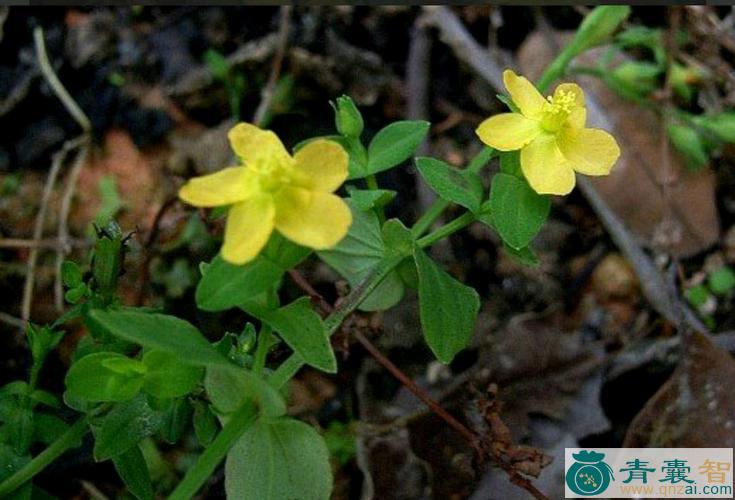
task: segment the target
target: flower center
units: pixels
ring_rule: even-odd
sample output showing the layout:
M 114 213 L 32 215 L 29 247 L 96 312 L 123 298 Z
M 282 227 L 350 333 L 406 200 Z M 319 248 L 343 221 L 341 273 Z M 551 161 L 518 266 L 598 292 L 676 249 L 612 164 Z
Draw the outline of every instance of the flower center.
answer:
M 573 92 L 561 90 L 554 96 L 548 96 L 543 108 L 541 124 L 544 129 L 550 132 L 554 132 L 558 131 L 568 118 L 576 104 L 576 98 Z
M 294 175 L 292 167 L 284 162 L 275 161 L 271 158 L 263 158 L 249 163 L 248 167 L 255 172 L 261 189 L 266 192 L 273 193 L 277 191 L 285 185 L 292 183 Z

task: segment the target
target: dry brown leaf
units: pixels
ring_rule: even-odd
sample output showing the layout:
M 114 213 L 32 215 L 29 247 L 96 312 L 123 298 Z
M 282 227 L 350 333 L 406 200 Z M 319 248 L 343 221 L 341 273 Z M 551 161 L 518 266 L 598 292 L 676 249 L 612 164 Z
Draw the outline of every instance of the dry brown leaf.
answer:
M 731 391 L 735 381 L 735 362 L 729 353 L 713 345 L 709 339 L 702 334 L 696 333 L 686 354 L 670 378 L 646 404 L 630 425 L 623 446 L 629 447 L 735 447 L 735 394 Z
M 137 148 L 126 131 L 113 129 L 105 134 L 102 155 L 85 165 L 81 171 L 77 185 L 75 207 L 71 216 L 71 224 L 79 234 L 83 234 L 98 213 L 101 202 L 99 184 L 101 179 L 106 176 L 114 177 L 120 197 L 124 204 L 124 209 L 118 218 L 121 226 L 127 230 L 135 228 L 148 229 L 164 197 L 164 189 L 171 186 L 171 181 L 165 182 L 161 178 L 162 168 L 160 155 L 154 152 L 144 153 Z
M 684 257 L 696 254 L 716 242 L 721 232 L 715 204 L 715 178 L 711 169 L 704 168 L 697 172 L 685 171 L 682 159 L 672 151 L 669 170 L 663 160 L 661 141 L 662 128 L 659 118 L 653 113 L 620 97 L 606 87 L 604 83 L 593 77 L 579 77 L 578 82 L 599 103 L 613 127 L 612 131 L 621 146 L 622 154 L 610 177 L 592 178 L 593 185 L 610 207 L 647 246 L 661 246 L 679 256 Z M 519 65 L 529 78 L 536 79 L 557 52 L 544 34 L 537 32 L 528 36 L 518 52 Z M 593 50 L 580 57 L 580 63 L 593 66 L 602 52 Z M 669 192 L 665 196 L 662 185 L 668 170 Z M 670 217 L 665 225 L 667 206 L 667 202 L 670 209 Z M 564 36 L 560 34 L 559 45 L 563 44 Z

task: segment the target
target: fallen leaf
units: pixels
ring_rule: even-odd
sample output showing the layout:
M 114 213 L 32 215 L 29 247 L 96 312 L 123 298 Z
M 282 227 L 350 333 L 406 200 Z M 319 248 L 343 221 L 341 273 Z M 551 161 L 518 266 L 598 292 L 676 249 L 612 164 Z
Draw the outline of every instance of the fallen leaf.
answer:
M 704 334 L 695 333 L 690 344 L 679 365 L 669 379 L 645 405 L 631 423 L 624 441 L 623 447 L 735 447 L 735 395 L 732 391 L 735 381 L 735 362 L 727 351 L 714 346 Z

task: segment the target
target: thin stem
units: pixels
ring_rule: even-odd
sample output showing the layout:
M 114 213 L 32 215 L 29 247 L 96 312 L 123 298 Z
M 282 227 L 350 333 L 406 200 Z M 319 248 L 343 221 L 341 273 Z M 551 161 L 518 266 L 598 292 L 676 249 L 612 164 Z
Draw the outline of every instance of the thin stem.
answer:
M 0 485 L 0 498 L 4 498 L 12 492 L 30 480 L 69 449 L 76 447 L 81 439 L 88 431 L 88 426 L 85 418 L 80 418 L 65 432 L 59 438 L 43 451 L 2 483 Z
M 370 174 L 365 179 L 368 189 L 372 190 L 376 190 L 380 189 L 377 179 L 375 174 Z M 383 207 L 378 207 L 375 211 L 378 217 L 379 221 L 381 225 L 385 222 L 386 217 L 385 216 L 385 212 Z
M 260 376 L 262 373 L 265 366 L 266 359 L 272 342 L 272 328 L 266 324 L 263 324 L 258 338 L 257 346 L 253 364 L 252 371 L 255 375 Z
M 381 352 L 360 332 L 356 331 L 353 335 L 363 347 L 387 370 L 405 387 L 418 398 L 432 411 L 436 414 L 462 436 L 477 451 L 478 455 L 482 456 L 482 449 L 479 436 L 449 413 L 439 404 L 430 397 L 426 391 L 421 388 L 389 359 Z
M 380 263 L 368 278 L 364 281 L 362 285 L 354 289 L 326 319 L 324 323 L 326 331 L 331 335 L 337 332 L 344 319 L 356 309 L 360 304 L 404 258 L 401 256 L 387 258 Z M 304 363 L 298 356 L 292 355 L 286 361 L 282 363 L 270 377 L 269 382 L 275 387 L 281 389 L 300 369 Z
M 42 27 L 36 27 L 34 31 L 34 38 L 37 58 L 41 72 L 51 87 L 54 92 L 67 110 L 81 127 L 85 133 L 89 133 L 92 127 L 89 119 L 68 92 L 54 71 L 48 57 L 44 40 L 44 35 Z
M 451 203 L 443 199 L 437 199 L 430 207 L 416 222 L 411 229 L 412 236 L 415 238 L 419 237 L 425 233 L 431 226 L 443 213 L 447 209 Z
M 192 498 L 212 474 L 227 454 L 236 441 L 240 438 L 255 421 L 258 414 L 257 408 L 253 402 L 248 400 L 233 414 L 218 435 L 199 457 L 197 461 L 187 472 L 184 478 L 168 498 L 172 500 L 188 500 Z
M 417 240 L 417 245 L 422 248 L 430 246 L 442 239 L 462 229 L 476 220 L 475 216 L 471 212 L 467 212 L 429 234 Z
M 449 206 L 451 202 L 441 199 L 437 199 L 432 205 L 416 222 L 411 229 L 412 236 L 415 238 L 421 237 L 443 213 Z M 477 174 L 497 153 L 495 149 L 485 146 L 470 162 L 466 169 Z

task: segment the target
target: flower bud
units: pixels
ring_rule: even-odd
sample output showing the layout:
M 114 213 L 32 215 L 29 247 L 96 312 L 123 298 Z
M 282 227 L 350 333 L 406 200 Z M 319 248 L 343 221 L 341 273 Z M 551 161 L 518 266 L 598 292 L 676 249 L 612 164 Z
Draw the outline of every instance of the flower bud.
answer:
M 341 96 L 332 105 L 335 110 L 335 117 L 336 127 L 339 133 L 344 136 L 357 138 L 361 135 L 364 125 L 363 119 L 359 111 L 350 97 L 346 96 Z
M 602 5 L 595 8 L 586 16 L 580 25 L 572 42 L 576 49 L 577 54 L 608 41 L 613 34 L 629 15 L 631 10 L 629 6 Z

